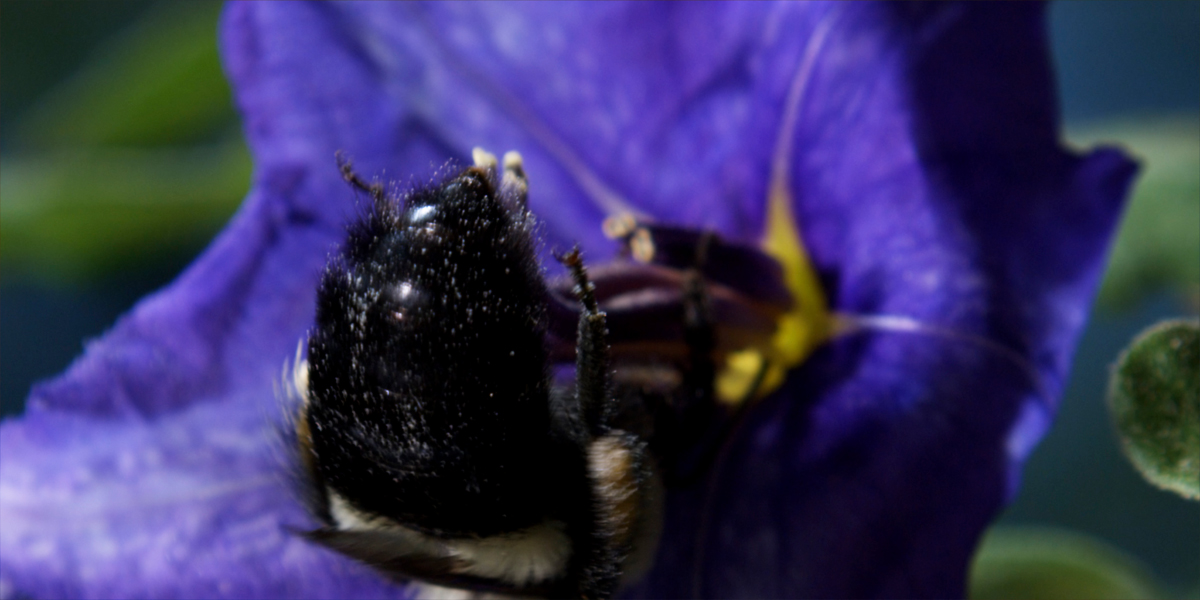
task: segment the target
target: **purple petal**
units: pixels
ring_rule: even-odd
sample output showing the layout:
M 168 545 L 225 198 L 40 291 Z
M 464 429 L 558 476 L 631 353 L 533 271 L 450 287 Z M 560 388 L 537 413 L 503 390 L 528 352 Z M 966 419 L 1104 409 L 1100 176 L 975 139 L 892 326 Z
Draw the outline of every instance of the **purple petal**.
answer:
M 200 597 L 358 597 L 401 596 L 401 590 L 384 586 L 366 569 L 314 548 L 285 527 L 312 527 L 293 495 L 281 466 L 283 453 L 265 416 L 271 404 L 269 388 L 265 395 L 238 395 L 198 403 L 191 408 L 150 420 L 99 420 L 84 414 L 38 412 L 0 426 L 0 451 L 5 457 L 0 487 L 3 561 L 0 581 L 5 597 L 195 598 Z
M 671 551 L 659 552 L 659 567 L 640 591 L 653 596 L 961 596 L 969 560 L 981 532 L 1015 491 L 1020 465 L 1050 422 L 1133 170 L 1131 163 L 1113 151 L 1100 151 L 1085 159 L 1065 155 L 1056 144 L 1057 122 L 1039 6 L 923 7 L 921 15 L 903 14 L 907 7 L 862 6 L 832 14 L 826 60 L 810 78 L 798 136 L 793 191 L 807 243 L 835 308 L 846 313 L 877 316 L 875 322 L 921 323 L 923 332 L 874 333 L 836 340 L 795 373 L 785 389 L 756 409 L 728 446 L 720 469 L 707 487 L 671 497 L 667 530 Z
M 312 526 L 287 485 L 274 385 L 311 321 L 316 275 L 357 207 L 333 165 L 333 152 L 345 150 L 361 173 L 427 179 L 449 158 L 464 160 L 473 145 L 522 151 L 551 248 L 578 242 L 598 257 L 610 251 L 598 227 L 605 213 L 621 208 L 755 242 L 761 231 L 772 163 L 785 140 L 792 194 L 807 246 L 835 309 L 887 323 L 920 323 L 919 332 L 870 332 L 834 341 L 793 373 L 784 389 L 762 402 L 731 439 L 710 483 L 672 493 L 658 564 L 636 594 L 652 596 L 862 596 L 961 595 L 968 558 L 981 531 L 1014 491 L 1020 464 L 1049 423 L 1133 167 L 1112 151 L 1080 159 L 1061 152 L 1040 7 L 940 5 L 582 4 L 307 5 L 266 3 L 231 5 L 222 24 L 225 55 L 257 161 L 254 188 L 236 219 L 200 260 L 167 290 L 142 302 L 58 379 L 34 390 L 27 416 L 0 425 L 0 596 L 379 596 L 405 592 L 350 561 L 299 540 L 287 529 Z

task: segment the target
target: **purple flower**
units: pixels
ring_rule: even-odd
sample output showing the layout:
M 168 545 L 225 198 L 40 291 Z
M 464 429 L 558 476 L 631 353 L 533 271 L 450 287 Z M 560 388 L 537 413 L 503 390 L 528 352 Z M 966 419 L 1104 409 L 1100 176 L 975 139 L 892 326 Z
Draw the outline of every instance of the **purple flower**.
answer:
M 531 180 L 531 204 L 544 223 L 548 248 L 578 243 L 595 259 L 613 251 L 599 227 L 606 214 L 623 209 L 756 244 L 764 235 L 769 195 L 788 199 L 830 309 L 863 329 L 826 343 L 755 407 L 728 441 L 707 483 L 669 493 L 663 540 L 654 570 L 628 594 L 642 596 L 961 596 L 968 561 L 982 531 L 1016 490 L 1021 464 L 1049 425 L 1134 167 L 1111 149 L 1081 157 L 1062 151 L 1041 5 L 816 4 L 297 4 L 232 4 L 222 19 L 224 54 L 256 160 L 253 189 L 229 227 L 173 285 L 139 303 L 60 377 L 34 389 L 25 416 L 0 424 L 0 596 L 9 597 L 365 597 L 406 595 L 366 568 L 291 533 L 314 525 L 288 484 L 277 427 L 283 411 L 275 390 L 284 366 L 312 323 L 317 277 L 357 207 L 332 160 L 337 149 L 354 158 L 359 173 L 422 181 L 449 158 L 466 161 L 473 146 L 522 152 Z

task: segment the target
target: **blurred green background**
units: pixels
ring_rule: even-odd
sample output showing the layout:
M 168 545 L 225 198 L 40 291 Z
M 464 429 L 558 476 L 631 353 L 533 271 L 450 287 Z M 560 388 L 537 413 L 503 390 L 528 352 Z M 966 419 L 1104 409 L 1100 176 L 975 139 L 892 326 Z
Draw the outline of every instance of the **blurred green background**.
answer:
M 165 285 L 200 251 L 236 209 L 248 186 L 251 167 L 218 60 L 215 34 L 220 5 L 214 2 L 27 2 L 6 0 L 0 10 L 0 403 L 0 415 L 19 414 L 32 383 L 62 371 L 90 338 L 98 336 L 139 298 Z M 1054 3 L 1050 23 L 1068 141 L 1079 148 L 1100 142 L 1120 143 L 1142 160 L 1144 169 L 1117 243 L 1094 318 L 1083 338 L 1057 424 L 1028 464 L 1022 492 L 982 551 L 973 593 L 978 597 L 1200 597 L 1200 506 L 1147 485 L 1122 456 L 1103 400 L 1109 364 L 1139 330 L 1163 318 L 1200 313 L 1200 1 Z

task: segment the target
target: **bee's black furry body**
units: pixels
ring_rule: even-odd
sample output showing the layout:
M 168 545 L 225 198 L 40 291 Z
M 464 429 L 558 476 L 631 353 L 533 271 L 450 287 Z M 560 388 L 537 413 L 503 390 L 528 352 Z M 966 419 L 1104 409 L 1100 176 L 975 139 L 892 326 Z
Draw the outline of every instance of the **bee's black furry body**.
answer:
M 314 395 L 309 414 L 310 424 L 325 433 L 313 441 L 326 484 L 355 499 L 356 508 L 412 524 L 418 530 L 435 535 L 490 534 L 533 526 L 560 502 L 535 485 L 546 473 L 579 472 L 582 458 L 561 435 L 552 435 L 544 335 L 545 323 L 544 288 L 527 227 L 492 198 L 486 175 L 469 171 L 446 185 L 413 194 L 402 209 L 385 201 L 351 232 L 344 264 L 331 267 L 322 281 L 315 333 L 310 340 L 310 390 L 328 390 L 325 398 Z
M 308 341 L 307 385 L 296 431 L 316 515 L 326 524 L 308 537 L 401 578 L 414 578 L 437 584 L 524 595 L 608 597 L 614 593 L 630 551 L 651 533 L 654 496 L 643 440 L 612 427 L 617 407 L 611 391 L 606 323 L 597 307 L 577 251 L 566 257 L 584 305 L 579 317 L 576 386 L 554 385 L 547 348 L 547 289 L 536 257 L 535 224 L 524 203 L 525 184 L 519 161 L 506 157 L 503 178 L 492 163 L 469 168 L 441 185 L 411 193 L 401 205 L 344 168 L 348 179 L 373 193 L 373 208 L 351 229 L 343 253 L 328 267 L 319 288 L 316 326 Z

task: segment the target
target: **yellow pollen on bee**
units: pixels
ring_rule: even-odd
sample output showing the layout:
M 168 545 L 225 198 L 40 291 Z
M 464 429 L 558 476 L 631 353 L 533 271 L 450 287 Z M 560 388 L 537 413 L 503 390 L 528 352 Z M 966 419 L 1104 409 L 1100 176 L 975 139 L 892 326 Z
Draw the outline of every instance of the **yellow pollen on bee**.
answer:
M 523 159 L 520 153 L 516 151 L 507 151 L 503 156 L 503 165 L 506 170 L 523 170 Z
M 618 239 L 623 238 L 631 234 L 637 227 L 637 222 L 634 216 L 628 213 L 622 213 L 610 216 L 604 219 L 602 223 L 602 230 L 605 236 L 610 239 Z
M 496 156 L 480 147 L 476 147 L 472 149 L 472 157 L 474 166 L 486 169 L 495 169 L 498 163 Z
M 633 257 L 640 262 L 644 263 L 648 263 L 653 260 L 656 249 L 652 237 L 647 229 L 643 228 L 637 228 L 629 240 L 629 245 Z

